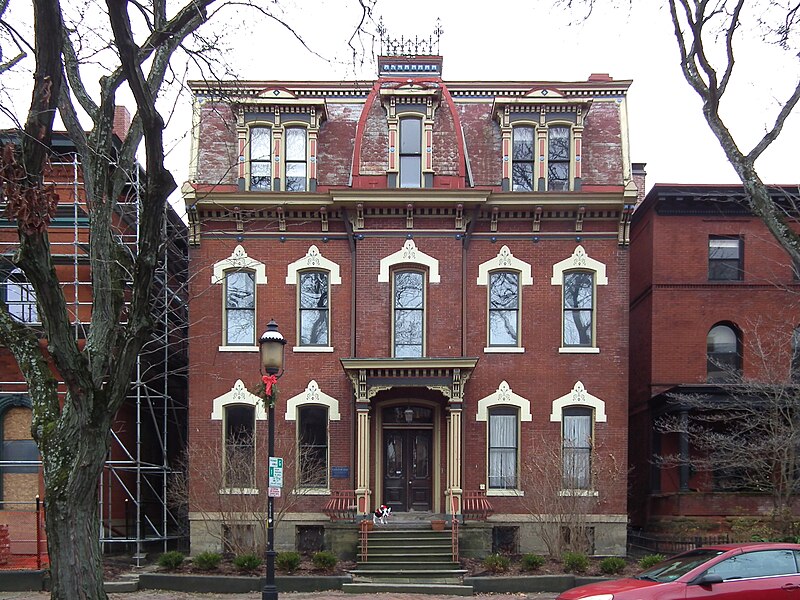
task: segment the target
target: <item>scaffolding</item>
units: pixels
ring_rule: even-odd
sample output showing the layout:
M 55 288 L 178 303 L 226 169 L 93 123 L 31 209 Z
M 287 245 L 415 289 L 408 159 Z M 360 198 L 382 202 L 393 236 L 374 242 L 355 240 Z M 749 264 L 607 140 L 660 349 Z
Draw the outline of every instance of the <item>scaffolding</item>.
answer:
M 188 309 L 186 290 L 188 267 L 187 227 L 171 206 L 167 204 L 159 260 L 154 279 L 154 300 L 151 306 L 152 333 L 139 355 L 131 380 L 130 391 L 112 426 L 110 447 L 101 477 L 98 500 L 101 523 L 101 541 L 104 551 L 132 552 L 139 564 L 148 549 L 165 551 L 170 547 L 186 547 L 188 543 L 186 499 L 172 489 L 184 489 L 187 411 Z M 52 159 L 47 183 L 54 185 L 59 195 L 58 209 L 50 227 L 51 251 L 61 283 L 77 343 L 82 344 L 91 326 L 92 290 L 88 245 L 88 217 L 79 156 L 65 137 L 58 140 L 62 146 L 60 154 Z M 9 275 L 14 270 L 10 259 L 17 247 L 15 223 L 0 219 L 0 249 L 3 297 L 13 314 L 36 325 L 35 297 L 29 285 Z M 118 199 L 114 215 L 114 234 L 121 245 L 134 257 L 138 245 L 142 187 L 146 174 L 137 164 L 129 175 L 123 195 Z M 27 386 L 24 380 L 15 380 L 0 372 L 0 398 L 19 394 L 19 402 L 9 402 L 13 406 L 26 406 Z M 19 462 L 12 460 L 0 460 L 0 476 L 19 468 Z M 0 487 L 0 507 L 6 495 Z

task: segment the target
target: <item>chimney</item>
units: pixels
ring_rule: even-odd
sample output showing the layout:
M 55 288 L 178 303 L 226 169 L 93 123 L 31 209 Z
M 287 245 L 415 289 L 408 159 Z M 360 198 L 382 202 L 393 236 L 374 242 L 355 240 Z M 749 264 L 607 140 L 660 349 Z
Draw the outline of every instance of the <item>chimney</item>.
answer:
M 593 73 L 588 77 L 588 82 L 610 82 L 614 79 L 607 73 Z
M 632 176 L 637 188 L 637 206 L 641 203 L 645 196 L 646 173 L 645 168 L 647 163 L 632 163 Z
M 125 106 L 116 105 L 114 111 L 113 133 L 122 141 L 124 141 L 131 126 L 131 115 Z

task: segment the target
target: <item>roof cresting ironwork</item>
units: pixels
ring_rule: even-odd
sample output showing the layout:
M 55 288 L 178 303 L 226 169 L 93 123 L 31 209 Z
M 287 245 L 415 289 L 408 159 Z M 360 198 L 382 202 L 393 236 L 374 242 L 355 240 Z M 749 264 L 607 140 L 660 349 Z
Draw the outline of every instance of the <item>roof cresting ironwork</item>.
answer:
M 441 22 L 437 17 L 436 26 L 432 34 L 427 37 L 420 38 L 415 35 L 413 39 L 401 36 L 397 38 L 390 37 L 381 17 L 378 26 L 378 33 L 380 38 L 381 54 L 384 56 L 402 56 L 439 55 L 439 45 L 441 36 L 444 33 Z

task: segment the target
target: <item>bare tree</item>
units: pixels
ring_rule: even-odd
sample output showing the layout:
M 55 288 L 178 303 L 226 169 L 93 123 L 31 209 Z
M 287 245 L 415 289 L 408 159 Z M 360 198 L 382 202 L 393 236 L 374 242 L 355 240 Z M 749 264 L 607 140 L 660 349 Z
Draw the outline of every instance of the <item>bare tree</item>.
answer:
M 34 289 L 46 344 L 39 344 L 42 334 L 13 318 L 6 309 L 0 309 L 0 340 L 13 354 L 28 385 L 33 407 L 33 433 L 42 457 L 53 599 L 104 599 L 97 494 L 98 479 L 108 450 L 110 425 L 129 389 L 132 370 L 152 327 L 150 309 L 167 199 L 177 185 L 164 164 L 163 119 L 156 107 L 156 100 L 169 83 L 183 76 L 171 70 L 173 55 L 180 50 L 206 73 L 215 44 L 196 35 L 198 28 L 228 4 L 222 0 L 192 0 L 179 8 L 159 0 L 140 2 L 110 0 L 104 5 L 93 0 L 62 5 L 58 0 L 33 0 L 35 76 L 31 104 L 18 147 L 5 147 L 2 157 L 2 199 L 18 226 L 19 248 L 13 259 Z M 90 231 L 88 247 L 94 293 L 90 328 L 84 346 L 75 339 L 51 253 L 48 229 L 58 198 L 53 190 L 43 185 L 43 171 L 49 151 L 56 109 L 81 159 Z M 143 140 L 147 172 L 140 199 L 138 247 L 132 252 L 120 241 L 115 224 L 115 205 L 136 169 L 135 156 Z M 137 110 L 127 135 L 119 147 L 114 144 L 113 119 L 117 93 L 125 88 L 134 95 Z M 3 20 L 9 0 L 0 0 L 0 44 L 14 43 L 23 52 L 24 43 L 12 25 Z M 279 4 L 247 2 L 260 17 L 283 23 L 270 10 Z M 358 0 L 363 23 L 372 5 L 366 0 Z M 88 85 L 90 73 L 99 73 L 99 86 Z M 88 126 L 81 122 L 80 113 L 88 115 Z
M 795 0 L 667 0 L 683 74 L 687 82 L 702 100 L 704 117 L 744 187 L 751 211 L 762 219 L 771 233 L 796 262 L 800 262 L 800 236 L 792 226 L 800 217 L 795 195 L 786 202 L 776 200 L 759 176 L 755 163 L 764 152 L 779 136 L 785 123 L 800 101 L 800 77 L 795 81 L 793 89 L 784 100 L 773 122 L 751 149 L 743 149 L 731 130 L 733 118 L 723 116 L 723 100 L 735 75 L 737 35 L 744 25 L 761 29 L 765 43 L 774 43 L 793 53 L 797 52 L 797 33 L 800 28 L 800 4 Z M 593 9 L 605 4 L 616 4 L 618 0 L 561 0 L 561 4 L 571 7 L 580 5 L 586 7 L 590 16 Z M 749 115 L 767 107 L 751 107 Z
M 800 489 L 800 387 L 797 380 L 800 363 L 792 337 L 797 335 L 793 325 L 767 331 L 759 327 L 762 323 L 753 325 L 746 347 L 747 355 L 754 357 L 753 377 L 746 377 L 734 366 L 721 362 L 714 366 L 723 376 L 716 394 L 674 394 L 671 398 L 671 414 L 660 419 L 655 425 L 661 433 L 685 435 L 689 443 L 690 455 L 663 455 L 655 458 L 660 465 L 668 467 L 686 465 L 708 478 L 710 486 L 719 491 L 748 492 L 770 496 L 772 503 L 771 525 L 783 537 L 796 534 L 792 512 L 793 502 Z

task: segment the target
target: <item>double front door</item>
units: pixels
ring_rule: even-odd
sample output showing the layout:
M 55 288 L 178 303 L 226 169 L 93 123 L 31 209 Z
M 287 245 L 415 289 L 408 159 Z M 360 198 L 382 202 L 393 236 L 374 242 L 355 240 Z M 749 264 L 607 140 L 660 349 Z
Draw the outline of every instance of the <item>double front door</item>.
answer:
M 383 454 L 384 460 L 383 503 L 391 507 L 393 511 L 430 511 L 432 506 L 432 429 L 423 429 L 409 428 L 399 429 L 385 428 L 383 432 Z

